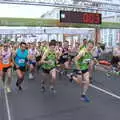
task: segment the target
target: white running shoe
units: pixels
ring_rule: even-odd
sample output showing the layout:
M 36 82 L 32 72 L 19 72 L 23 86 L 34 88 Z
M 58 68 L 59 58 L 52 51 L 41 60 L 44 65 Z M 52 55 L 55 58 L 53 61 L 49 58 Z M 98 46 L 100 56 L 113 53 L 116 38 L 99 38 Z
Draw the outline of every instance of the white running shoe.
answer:
M 29 77 L 29 79 L 34 79 L 34 77 L 30 72 Z
M 56 94 L 56 91 L 54 87 L 52 85 L 50 88 L 50 92 L 54 94 Z
M 6 87 L 7 94 L 8 93 L 12 92 L 11 91 L 11 88 L 10 87 Z

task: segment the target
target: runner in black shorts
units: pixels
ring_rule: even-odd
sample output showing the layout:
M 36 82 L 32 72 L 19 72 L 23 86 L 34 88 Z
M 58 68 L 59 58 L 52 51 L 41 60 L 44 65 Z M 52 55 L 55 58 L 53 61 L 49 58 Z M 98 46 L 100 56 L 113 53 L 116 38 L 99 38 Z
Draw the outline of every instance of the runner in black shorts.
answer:
M 28 57 L 28 50 L 26 50 L 26 43 L 22 42 L 21 41 L 20 48 L 18 48 L 16 52 L 13 56 L 13 60 L 15 65 L 14 67 L 17 73 L 17 77 L 18 77 L 16 84 L 16 85 L 20 91 L 21 89 L 22 91 L 21 83 L 22 83 L 24 79 L 24 75 L 26 70 L 27 61 Z
M 44 53 L 41 60 L 41 65 L 42 63 L 41 67 L 43 71 L 44 75 L 45 78 L 48 73 L 48 76 L 49 74 L 51 78 L 50 79 L 50 91 L 54 93 L 56 92 L 55 88 L 56 76 L 56 63 L 57 57 L 55 49 L 56 43 L 56 41 L 55 40 L 51 40 L 50 44 L 49 42 L 49 47 Z M 45 88 L 45 79 L 42 81 L 42 89 L 44 92 Z

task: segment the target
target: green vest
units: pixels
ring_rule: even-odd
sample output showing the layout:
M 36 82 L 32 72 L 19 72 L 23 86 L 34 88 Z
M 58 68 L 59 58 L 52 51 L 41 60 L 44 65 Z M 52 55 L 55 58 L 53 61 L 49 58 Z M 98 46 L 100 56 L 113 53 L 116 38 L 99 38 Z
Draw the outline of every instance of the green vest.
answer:
M 90 52 L 86 52 L 85 55 L 80 58 L 77 62 L 78 66 L 79 66 L 80 70 L 85 70 L 89 68 L 89 63 L 92 59 L 92 54 Z
M 43 68 L 48 70 L 56 67 L 56 56 L 55 52 L 52 52 L 48 51 L 48 54 L 45 60 L 45 61 L 49 61 L 50 63 L 49 64 L 45 63 L 42 65 L 42 69 Z
M 87 45 L 84 45 L 80 47 L 80 51 L 81 50 L 87 47 L 85 46 Z
M 47 46 L 41 46 L 40 49 L 41 53 L 43 53 L 48 49 Z

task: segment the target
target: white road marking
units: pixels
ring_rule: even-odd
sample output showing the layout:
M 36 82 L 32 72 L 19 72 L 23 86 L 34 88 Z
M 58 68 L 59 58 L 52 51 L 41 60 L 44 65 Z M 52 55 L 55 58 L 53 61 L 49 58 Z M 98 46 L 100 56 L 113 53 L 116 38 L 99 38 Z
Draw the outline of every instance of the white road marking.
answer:
M 120 96 L 117 95 L 106 90 L 98 87 L 94 85 L 90 84 L 91 87 L 96 89 L 111 96 L 120 100 Z
M 10 109 L 8 99 L 7 93 L 5 87 L 4 88 L 5 101 L 7 112 L 7 114 L 8 120 L 12 120 L 10 112 Z

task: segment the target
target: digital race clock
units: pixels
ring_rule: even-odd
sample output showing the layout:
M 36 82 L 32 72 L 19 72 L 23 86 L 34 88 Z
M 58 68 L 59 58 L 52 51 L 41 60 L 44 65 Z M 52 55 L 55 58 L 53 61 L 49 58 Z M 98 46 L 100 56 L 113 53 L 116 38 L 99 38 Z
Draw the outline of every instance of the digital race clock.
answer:
M 60 22 L 67 23 L 77 23 L 92 24 L 101 24 L 101 14 L 97 13 L 92 13 L 84 12 L 70 11 L 60 11 Z

